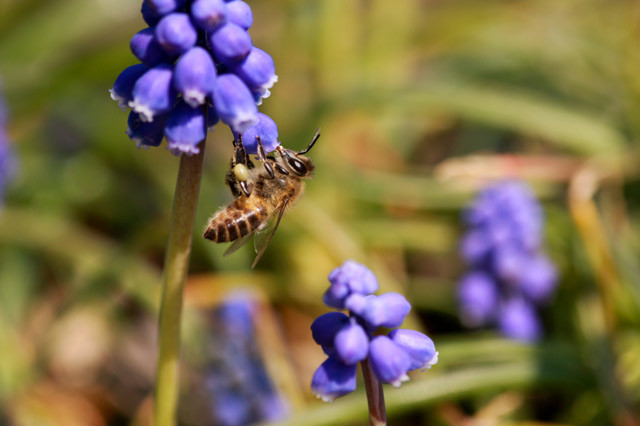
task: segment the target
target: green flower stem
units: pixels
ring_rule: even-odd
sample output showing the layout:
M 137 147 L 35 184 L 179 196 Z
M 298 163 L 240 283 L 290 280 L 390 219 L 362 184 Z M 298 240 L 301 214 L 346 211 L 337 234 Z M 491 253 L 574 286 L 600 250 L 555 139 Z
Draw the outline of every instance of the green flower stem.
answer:
M 386 417 L 386 412 L 382 385 L 378 380 L 374 374 L 367 358 L 361 364 L 362 371 L 363 373 L 369 411 L 370 426 L 384 426 L 387 424 Z
M 200 153 L 192 156 L 181 155 L 173 206 L 169 237 L 166 251 L 162 285 L 162 294 L 159 319 L 159 350 L 156 374 L 154 413 L 154 426 L 175 426 L 179 386 L 180 331 L 184 284 L 187 276 L 194 222 L 202 172 L 202 166 L 205 148 L 205 139 L 199 145 Z

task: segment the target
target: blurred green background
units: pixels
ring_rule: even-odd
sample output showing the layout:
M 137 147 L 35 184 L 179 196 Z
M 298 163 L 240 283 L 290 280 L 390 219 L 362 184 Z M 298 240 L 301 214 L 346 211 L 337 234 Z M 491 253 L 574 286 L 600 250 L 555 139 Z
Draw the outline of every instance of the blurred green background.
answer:
M 406 325 L 429 333 L 440 352 L 440 361 L 431 371 L 416 374 L 399 389 L 385 389 L 390 424 L 467 425 L 505 424 L 640 425 L 640 301 L 638 143 L 640 132 L 640 3 L 635 1 L 567 0 L 402 0 L 274 0 L 267 2 L 249 1 L 256 19 L 250 32 L 255 44 L 274 56 L 279 80 L 260 109 L 278 123 L 281 142 L 288 148 L 302 149 L 319 126 L 323 135 L 311 154 L 317 170 L 300 202 L 285 218 L 261 262 L 252 272 L 250 247 L 223 258 L 224 249 L 199 237 L 209 215 L 231 199 L 223 180 L 231 152 L 232 134 L 221 124 L 209 136 L 186 297 L 181 425 L 211 424 L 192 405 L 205 362 L 206 314 L 232 290 L 242 288 L 259 307 L 255 318 L 262 355 L 273 382 L 290 406 L 289 425 L 367 424 L 364 388 L 329 405 L 316 400 L 309 392 L 310 375 L 325 358 L 307 328 L 314 317 L 329 310 L 320 303 L 328 272 L 349 257 L 366 264 L 379 276 L 382 291 L 401 291 L 414 306 Z M 107 93 L 121 69 L 137 62 L 127 47 L 131 36 L 144 27 L 137 0 L 1 0 L 0 5 L 0 72 L 10 113 L 10 133 L 19 161 L 19 172 L 9 189 L 0 219 L 0 425 L 148 425 L 155 352 L 155 323 L 161 270 L 178 160 L 162 147 L 139 152 L 125 134 L 127 116 Z M 461 210 L 475 192 L 493 178 L 520 177 L 533 185 L 545 208 L 547 249 L 562 276 L 554 302 L 544 309 L 545 339 L 529 347 L 502 339 L 494 331 L 466 332 L 457 320 L 454 288 L 465 267 L 456 255 Z

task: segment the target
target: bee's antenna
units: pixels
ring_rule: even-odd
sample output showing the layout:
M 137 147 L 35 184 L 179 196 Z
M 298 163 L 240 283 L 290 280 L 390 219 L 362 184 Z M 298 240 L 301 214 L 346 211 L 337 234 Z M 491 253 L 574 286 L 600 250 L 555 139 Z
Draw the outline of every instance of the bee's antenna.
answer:
M 317 128 L 316 132 L 312 139 L 308 145 L 305 149 L 296 153 L 298 155 L 303 155 L 310 151 L 310 150 L 314 145 L 319 138 L 320 136 L 320 128 Z

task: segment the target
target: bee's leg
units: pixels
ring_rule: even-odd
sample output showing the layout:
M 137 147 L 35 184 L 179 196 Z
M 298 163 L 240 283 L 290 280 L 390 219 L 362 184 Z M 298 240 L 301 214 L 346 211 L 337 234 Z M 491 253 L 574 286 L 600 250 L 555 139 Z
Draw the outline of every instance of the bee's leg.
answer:
M 251 191 L 248 187 L 246 181 L 240 181 L 240 183 L 239 184 L 242 190 L 242 191 L 247 197 L 250 196 L 251 192 Z
M 233 196 L 237 198 L 241 195 L 241 189 L 233 172 L 233 168 L 230 168 L 227 172 L 225 176 L 225 182 L 226 184 L 229 188 Z
M 248 169 L 254 168 L 253 164 L 249 159 L 245 149 L 242 143 L 242 136 L 238 135 L 238 140 L 234 139 L 233 144 L 235 149 L 230 163 L 230 168 L 225 177 L 225 181 L 234 196 L 238 198 L 243 192 L 246 196 L 250 196 L 251 191 L 246 181 L 248 180 Z
M 272 180 L 275 176 L 272 165 L 271 165 L 270 161 L 268 161 L 263 145 L 262 145 L 260 137 L 257 137 L 257 153 L 258 159 L 264 163 L 264 166 L 269 175 Z
M 232 168 L 237 164 L 242 164 L 247 165 L 248 162 L 250 162 L 249 160 L 242 142 L 242 135 L 238 135 L 238 138 L 233 140 L 234 152 L 231 163 Z

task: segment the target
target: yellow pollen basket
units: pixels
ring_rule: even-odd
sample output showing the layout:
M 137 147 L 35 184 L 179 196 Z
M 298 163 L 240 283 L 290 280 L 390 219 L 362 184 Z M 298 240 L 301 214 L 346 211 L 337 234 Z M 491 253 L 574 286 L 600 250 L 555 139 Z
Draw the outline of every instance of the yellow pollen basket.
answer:
M 233 173 L 238 181 L 247 181 L 249 177 L 249 172 L 247 168 L 244 164 L 236 164 L 233 169 Z

